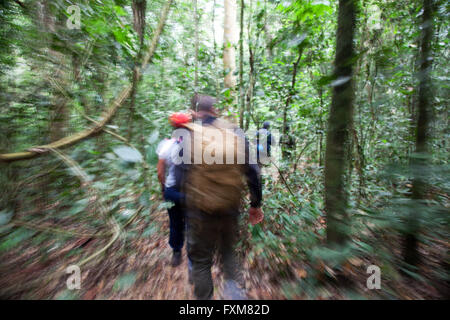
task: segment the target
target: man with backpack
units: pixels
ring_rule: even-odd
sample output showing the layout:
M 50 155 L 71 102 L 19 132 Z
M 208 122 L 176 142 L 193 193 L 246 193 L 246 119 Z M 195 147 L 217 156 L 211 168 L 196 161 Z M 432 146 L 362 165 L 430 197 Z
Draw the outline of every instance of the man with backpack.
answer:
M 204 157 L 208 149 L 208 142 L 215 143 L 217 147 L 222 145 L 207 135 L 208 130 L 217 130 L 213 135 L 233 139 L 234 143 L 223 142 L 223 160 L 231 156 L 235 161 L 218 163 L 208 163 L 203 156 L 201 163 L 193 163 L 185 166 L 184 181 L 182 187 L 186 197 L 188 228 L 188 255 L 192 263 L 192 272 L 191 276 L 194 284 L 194 293 L 197 299 L 213 299 L 213 285 L 211 271 L 214 253 L 217 249 L 224 274 L 225 286 L 225 295 L 230 299 L 245 299 L 241 270 L 235 250 L 239 234 L 238 221 L 244 187 L 242 179 L 246 178 L 250 193 L 250 205 L 249 216 L 250 222 L 254 225 L 262 221 L 264 216 L 261 207 L 262 192 L 259 168 L 257 164 L 250 164 L 249 157 L 249 148 L 243 132 L 239 132 L 238 128 L 226 121 L 218 118 L 214 105 L 217 101 L 209 96 L 195 95 L 192 100 L 192 108 L 197 111 L 195 115 L 200 123 L 190 123 L 184 127 L 189 129 L 193 138 L 191 153 L 201 152 Z M 229 148 L 239 143 L 245 143 L 245 160 L 240 164 L 236 159 L 237 148 Z M 216 148 L 216 155 L 221 153 Z M 200 138 L 200 142 L 195 141 Z

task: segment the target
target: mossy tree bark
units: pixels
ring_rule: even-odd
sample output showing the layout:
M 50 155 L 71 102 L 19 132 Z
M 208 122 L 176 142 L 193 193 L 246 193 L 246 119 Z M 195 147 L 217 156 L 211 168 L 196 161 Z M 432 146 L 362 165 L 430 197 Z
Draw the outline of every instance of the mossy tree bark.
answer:
M 349 131 L 352 127 L 354 94 L 352 77 L 354 54 L 354 48 L 353 41 L 355 29 L 356 13 L 356 6 L 354 0 L 340 0 L 339 5 L 335 63 L 332 102 L 329 116 L 325 162 L 325 208 L 327 216 L 327 241 L 329 245 L 343 244 L 347 239 L 348 218 L 347 209 L 347 197 L 345 185 L 346 152 L 349 139 Z
M 433 0 L 424 0 L 421 29 L 421 38 L 419 68 L 418 76 L 419 80 L 418 90 L 417 121 L 415 147 L 416 151 L 411 161 L 413 177 L 412 197 L 415 202 L 425 198 L 426 186 L 425 180 L 427 171 L 428 151 L 427 143 L 429 139 L 429 129 L 431 101 L 433 101 L 433 93 L 431 89 L 430 70 L 432 65 L 431 46 L 433 39 L 433 25 L 434 5 Z M 420 211 L 417 206 L 413 206 L 407 222 L 407 233 L 404 240 L 404 261 L 411 265 L 417 265 L 421 259 L 418 250 L 418 235 L 420 231 L 419 219 Z

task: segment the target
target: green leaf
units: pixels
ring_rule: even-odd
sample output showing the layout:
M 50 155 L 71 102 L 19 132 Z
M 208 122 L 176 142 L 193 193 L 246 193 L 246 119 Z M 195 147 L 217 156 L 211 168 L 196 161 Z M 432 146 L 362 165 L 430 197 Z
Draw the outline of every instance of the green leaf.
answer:
M 299 46 L 306 38 L 307 36 L 306 34 L 303 34 L 295 36 L 295 38 L 290 41 L 289 40 L 288 46 L 291 47 L 295 47 Z
M 148 138 L 147 141 L 149 144 L 153 144 L 157 142 L 157 140 L 159 137 L 159 132 L 158 130 L 154 130 Z
M 89 203 L 89 199 L 85 198 L 87 199 L 82 199 L 75 202 L 73 206 L 67 212 L 68 215 L 74 215 L 84 211 L 87 207 Z
M 126 11 L 121 7 L 119 6 L 114 6 L 114 11 L 118 14 L 116 15 L 123 16 L 127 15 Z
M 142 193 L 142 194 L 139 198 L 139 204 L 144 205 L 142 206 L 149 207 L 150 205 L 150 193 L 147 191 L 146 191 Z
M 138 162 L 142 162 L 142 156 L 140 152 L 136 149 L 131 147 L 125 146 L 120 146 L 113 149 L 113 152 L 123 160 L 127 162 L 135 163 Z
M 175 204 L 172 202 L 164 201 L 166 202 L 162 202 L 158 207 L 158 210 L 167 209 L 168 209 L 174 206 Z
M 22 242 L 28 239 L 33 236 L 36 232 L 28 229 L 21 228 L 16 230 L 7 237 L 6 236 L 6 241 L 2 242 L 0 245 L 0 252 L 9 250 L 18 245 Z
M 148 164 L 152 165 L 156 165 L 156 164 L 158 161 L 158 156 L 156 153 L 157 144 L 151 144 L 146 147 L 146 159 Z
M 80 298 L 78 294 L 77 290 L 69 290 L 67 289 L 57 294 L 56 299 L 57 300 L 77 300 Z
M 157 232 L 157 228 L 154 224 L 150 224 L 149 227 L 148 226 L 144 232 L 143 231 L 142 237 L 148 237 L 152 235 Z
M 134 216 L 132 215 L 135 214 L 136 210 L 132 209 L 126 209 L 121 212 L 122 217 L 127 218 L 127 219 L 132 217 L 130 216 Z
M 113 286 L 113 290 L 118 291 L 125 291 L 127 290 L 135 283 L 136 279 L 136 274 L 134 273 L 130 273 L 123 275 L 116 280 Z
M 12 211 L 7 211 L 6 209 L 1 211 L 0 212 L 0 226 L 7 224 L 10 221 L 12 217 L 13 213 Z

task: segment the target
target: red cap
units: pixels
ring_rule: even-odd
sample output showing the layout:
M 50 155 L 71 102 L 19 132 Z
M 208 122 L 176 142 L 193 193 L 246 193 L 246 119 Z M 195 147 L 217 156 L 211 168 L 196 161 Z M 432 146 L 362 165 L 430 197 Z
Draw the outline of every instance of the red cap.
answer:
M 177 128 L 181 127 L 185 124 L 191 122 L 191 116 L 188 114 L 183 113 L 179 112 L 178 112 L 171 114 L 169 117 L 169 121 L 172 126 Z

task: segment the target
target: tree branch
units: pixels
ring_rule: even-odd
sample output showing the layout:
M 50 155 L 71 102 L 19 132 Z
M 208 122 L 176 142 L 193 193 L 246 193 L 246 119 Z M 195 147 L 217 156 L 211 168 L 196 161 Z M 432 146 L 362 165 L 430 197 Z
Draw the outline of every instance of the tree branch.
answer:
M 52 149 L 59 149 L 67 147 L 88 138 L 101 131 L 104 126 L 110 121 L 115 114 L 117 110 L 130 95 L 132 88 L 132 84 L 128 84 L 120 93 L 112 103 L 110 108 L 104 112 L 102 119 L 98 124 L 93 127 L 74 134 L 51 143 L 50 144 L 33 147 L 26 151 L 14 153 L 0 154 L 0 162 L 8 162 L 33 158 L 47 152 Z M 155 51 L 165 24 L 170 8 L 170 6 L 173 0 L 168 0 L 161 14 L 161 18 L 158 26 L 155 32 L 150 46 L 144 58 L 140 68 L 137 71 L 137 78 L 139 79 L 141 75 L 141 71 L 150 63 Z

